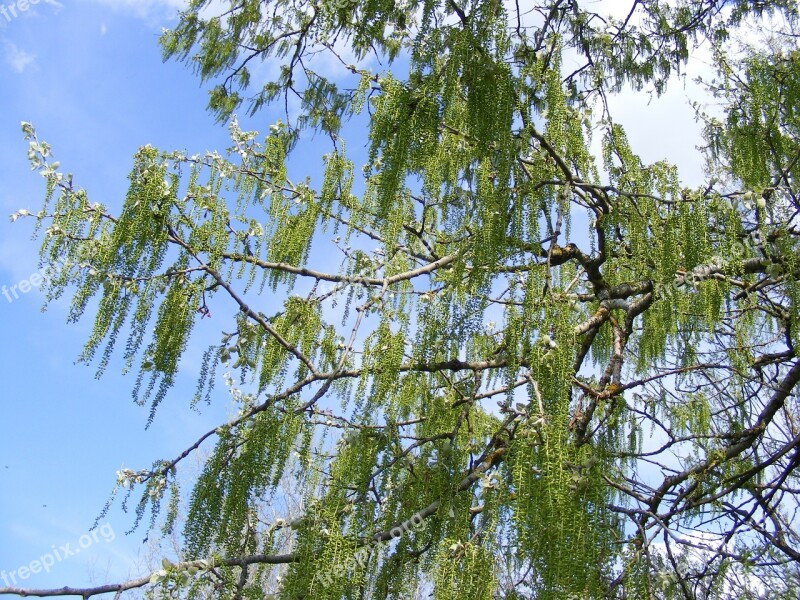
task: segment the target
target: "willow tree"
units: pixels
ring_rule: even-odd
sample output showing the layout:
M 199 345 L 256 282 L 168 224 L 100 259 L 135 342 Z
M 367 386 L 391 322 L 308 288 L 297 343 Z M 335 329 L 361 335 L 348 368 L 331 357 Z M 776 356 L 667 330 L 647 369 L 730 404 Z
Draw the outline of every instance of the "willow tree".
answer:
M 183 533 L 181 560 L 139 580 L 88 589 L 33 590 L 38 595 L 90 595 L 146 587 L 155 597 L 276 598 L 683 598 L 796 596 L 798 588 L 799 332 L 800 61 L 792 2 L 692 0 L 634 2 L 615 19 L 600 4 L 563 0 L 513 4 L 494 0 L 232 1 L 222 14 L 211 14 L 208 0 L 192 0 L 175 29 L 163 33 L 164 56 L 187 61 L 212 88 L 210 109 L 230 126 L 232 145 L 226 154 L 193 155 L 145 146 L 135 155 L 128 194 L 117 210 L 95 203 L 57 166 L 29 123 L 23 125 L 33 164 L 48 182 L 45 206 L 32 217 L 44 230 L 41 261 L 59 267 L 48 283 L 48 300 L 72 294 L 71 321 L 91 315 L 95 326 L 81 358 L 107 368 L 118 349 L 125 369 L 138 371 L 133 397 L 151 408 L 151 418 L 174 383 L 197 320 L 210 316 L 223 337 L 205 351 L 195 401 L 224 402 L 213 382 L 224 373 L 239 415 L 201 437 L 182 454 L 118 476 L 117 491 L 139 494 L 137 519 Z M 608 96 L 626 89 L 661 92 L 700 42 L 711 50 L 717 75 L 707 90 L 723 103 L 721 112 L 705 118 L 707 183 L 688 188 L 670 163 L 643 163 L 609 110 Z M 726 40 L 745 24 L 779 28 L 757 47 L 726 53 Z M 202 472 L 183 494 L 177 468 L 204 442 L 214 442 Z M 261 117 L 270 106 L 287 113 L 263 135 L 240 129 L 234 114 L 242 109 Z M 290 159 L 311 135 L 320 163 L 304 171 Z M 290 479 L 303 513 L 267 519 L 288 503 L 280 485 Z M 256 87 L 259 61 L 268 61 L 273 79 Z M 589 150 L 592 135 L 602 138 L 601 157 Z

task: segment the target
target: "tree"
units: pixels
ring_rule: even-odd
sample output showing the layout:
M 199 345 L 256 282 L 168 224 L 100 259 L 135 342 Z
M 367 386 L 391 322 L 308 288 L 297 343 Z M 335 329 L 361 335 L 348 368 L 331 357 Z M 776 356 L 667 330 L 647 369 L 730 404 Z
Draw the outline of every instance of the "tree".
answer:
M 182 560 L 140 580 L 85 590 L 0 590 L 23 595 L 92 595 L 144 587 L 163 597 L 274 598 L 532 598 L 654 598 L 795 597 L 798 590 L 799 336 L 800 67 L 794 2 L 701 0 L 632 2 L 621 18 L 606 17 L 595 4 L 564 0 L 529 3 L 317 0 L 313 2 L 238 0 L 214 17 L 206 0 L 193 0 L 161 41 L 166 57 L 186 60 L 212 88 L 210 109 L 230 126 L 232 146 L 226 154 L 191 155 L 143 146 L 134 158 L 129 191 L 119 212 L 96 203 L 51 161 L 50 148 L 24 123 L 32 163 L 48 181 L 45 207 L 33 217 L 44 230 L 41 261 L 61 265 L 49 284 L 48 300 L 72 293 L 71 321 L 82 317 L 95 298 L 94 329 L 81 358 L 107 368 L 122 336 L 125 369 L 139 368 L 133 396 L 155 412 L 170 388 L 198 318 L 219 319 L 222 339 L 206 351 L 196 399 L 211 399 L 215 379 L 224 368 L 241 415 L 209 432 L 179 456 L 119 475 L 117 490 L 142 490 L 136 516 L 154 525 L 166 500 L 164 531 L 172 531 L 181 499 L 176 468 L 207 438 L 217 442 L 188 498 Z M 661 92 L 700 42 L 712 47 L 717 77 L 707 89 L 724 103 L 721 115 L 704 115 L 708 181 L 699 188 L 685 187 L 673 165 L 643 163 L 608 109 L 608 95 L 629 88 Z M 328 140 L 321 183 L 288 173 L 287 160 L 307 129 Z M 234 114 L 243 108 L 254 114 L 278 102 L 287 112 L 264 136 L 240 129 Z M 294 476 L 304 509 L 296 518 L 264 519 L 262 507 L 285 505 L 278 484 Z M 738 29 L 750 23 L 762 28 L 763 44 L 726 51 Z M 269 59 L 281 65 L 274 81 L 252 91 L 251 65 Z M 364 142 L 354 124 L 366 124 L 368 149 L 362 177 L 344 141 Z M 602 158 L 589 151 L 590 135 L 602 136 Z M 327 56 L 328 73 L 314 67 L 318 55 Z

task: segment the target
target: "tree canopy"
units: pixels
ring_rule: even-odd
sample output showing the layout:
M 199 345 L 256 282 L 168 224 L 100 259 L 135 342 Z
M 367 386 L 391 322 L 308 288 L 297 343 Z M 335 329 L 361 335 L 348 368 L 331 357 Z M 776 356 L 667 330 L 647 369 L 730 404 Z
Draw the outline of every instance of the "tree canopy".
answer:
M 128 194 L 117 208 L 96 203 L 57 163 L 30 123 L 23 124 L 31 162 L 48 183 L 45 204 L 33 217 L 42 236 L 41 261 L 59 267 L 48 283 L 47 300 L 71 295 L 70 321 L 92 317 L 94 326 L 81 358 L 103 370 L 120 362 L 137 374 L 132 395 L 158 418 L 157 407 L 173 386 L 199 320 L 209 316 L 222 337 L 205 351 L 194 402 L 224 402 L 215 380 L 223 377 L 239 412 L 183 451 L 139 471 L 121 470 L 114 493 L 137 498 L 136 520 L 183 536 L 181 560 L 139 580 L 86 589 L 6 590 L 0 593 L 84 596 L 146 588 L 153 597 L 324 599 L 386 598 L 487 599 L 796 597 L 800 588 L 800 356 L 800 56 L 794 1 L 634 0 L 614 18 L 602 2 L 462 0 L 232 0 L 227 3 L 193 0 L 161 41 L 165 57 L 187 62 L 212 89 L 208 108 L 231 129 L 229 150 L 199 154 L 143 146 L 134 157 Z M 609 108 L 608 97 L 624 89 L 661 93 L 701 43 L 714 59 L 706 92 L 720 103 L 714 113 L 698 109 L 707 145 L 697 151 L 709 178 L 690 188 L 668 162 L 644 163 Z M 235 114 L 263 115 L 269 107 L 286 113 L 263 134 L 240 129 Z M 199 476 L 183 491 L 179 468 L 206 441 L 213 444 Z M 319 148 L 320 181 L 290 159 L 302 145 Z M 762 34 L 757 43 L 743 44 L 739 33 L 749 26 Z M 287 509 L 286 518 L 266 518 L 265 507 Z M 602 140 L 600 157 L 590 150 L 593 137 Z

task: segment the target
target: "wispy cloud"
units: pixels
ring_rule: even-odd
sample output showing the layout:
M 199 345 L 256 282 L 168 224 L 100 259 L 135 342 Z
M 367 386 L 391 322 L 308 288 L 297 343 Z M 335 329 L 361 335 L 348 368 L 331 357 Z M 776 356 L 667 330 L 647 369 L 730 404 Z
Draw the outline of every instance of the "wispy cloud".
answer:
M 91 0 L 94 4 L 99 4 L 116 9 L 125 14 L 147 19 L 167 17 L 173 16 L 180 10 L 185 9 L 188 5 L 188 0 Z
M 30 67 L 35 65 L 35 55 L 20 48 L 12 42 L 6 41 L 4 45 L 4 59 L 6 63 L 12 67 L 12 69 L 19 73 L 23 73 Z

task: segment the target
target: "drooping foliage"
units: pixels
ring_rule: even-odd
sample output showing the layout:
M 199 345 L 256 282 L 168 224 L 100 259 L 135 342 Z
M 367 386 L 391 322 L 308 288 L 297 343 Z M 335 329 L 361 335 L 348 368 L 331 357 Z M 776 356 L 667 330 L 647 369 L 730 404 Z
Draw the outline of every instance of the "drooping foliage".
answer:
M 152 575 L 152 594 L 177 597 L 276 598 L 628 598 L 748 597 L 766 588 L 790 598 L 798 590 L 798 386 L 800 99 L 800 53 L 788 35 L 735 55 L 723 46 L 742 24 L 769 21 L 793 32 L 793 2 L 633 2 L 615 19 L 591 3 L 555 0 L 539 4 L 441 1 L 323 0 L 315 2 L 236 0 L 217 16 L 212 2 L 193 0 L 162 41 L 166 56 L 188 61 L 213 88 L 209 107 L 230 126 L 232 147 L 224 154 L 193 155 L 144 147 L 135 156 L 128 194 L 118 212 L 94 203 L 50 162 L 50 148 L 25 124 L 33 164 L 48 181 L 47 200 L 36 221 L 45 228 L 41 260 L 62 266 L 49 282 L 48 299 L 72 293 L 72 320 L 92 309 L 96 322 L 82 358 L 105 369 L 122 339 L 124 368 L 139 370 L 133 396 L 151 407 L 150 419 L 173 385 L 198 318 L 219 319 L 222 338 L 204 354 L 196 397 L 219 403 L 213 385 L 223 370 L 239 413 L 207 435 L 217 441 L 187 499 L 183 561 Z M 724 117 L 704 115 L 710 181 L 688 188 L 670 163 L 645 164 L 608 108 L 608 95 L 626 89 L 662 91 L 700 41 L 711 46 L 718 74 L 708 89 L 724 101 Z M 198 446 L 142 472 L 120 472 L 119 487 L 146 486 L 136 514 L 156 516 L 168 489 L 167 529 L 175 525 L 181 501 L 175 468 Z M 242 130 L 233 114 L 243 105 L 260 119 L 274 106 L 286 112 L 264 135 Z M 265 517 L 266 506 L 287 508 L 286 518 Z

